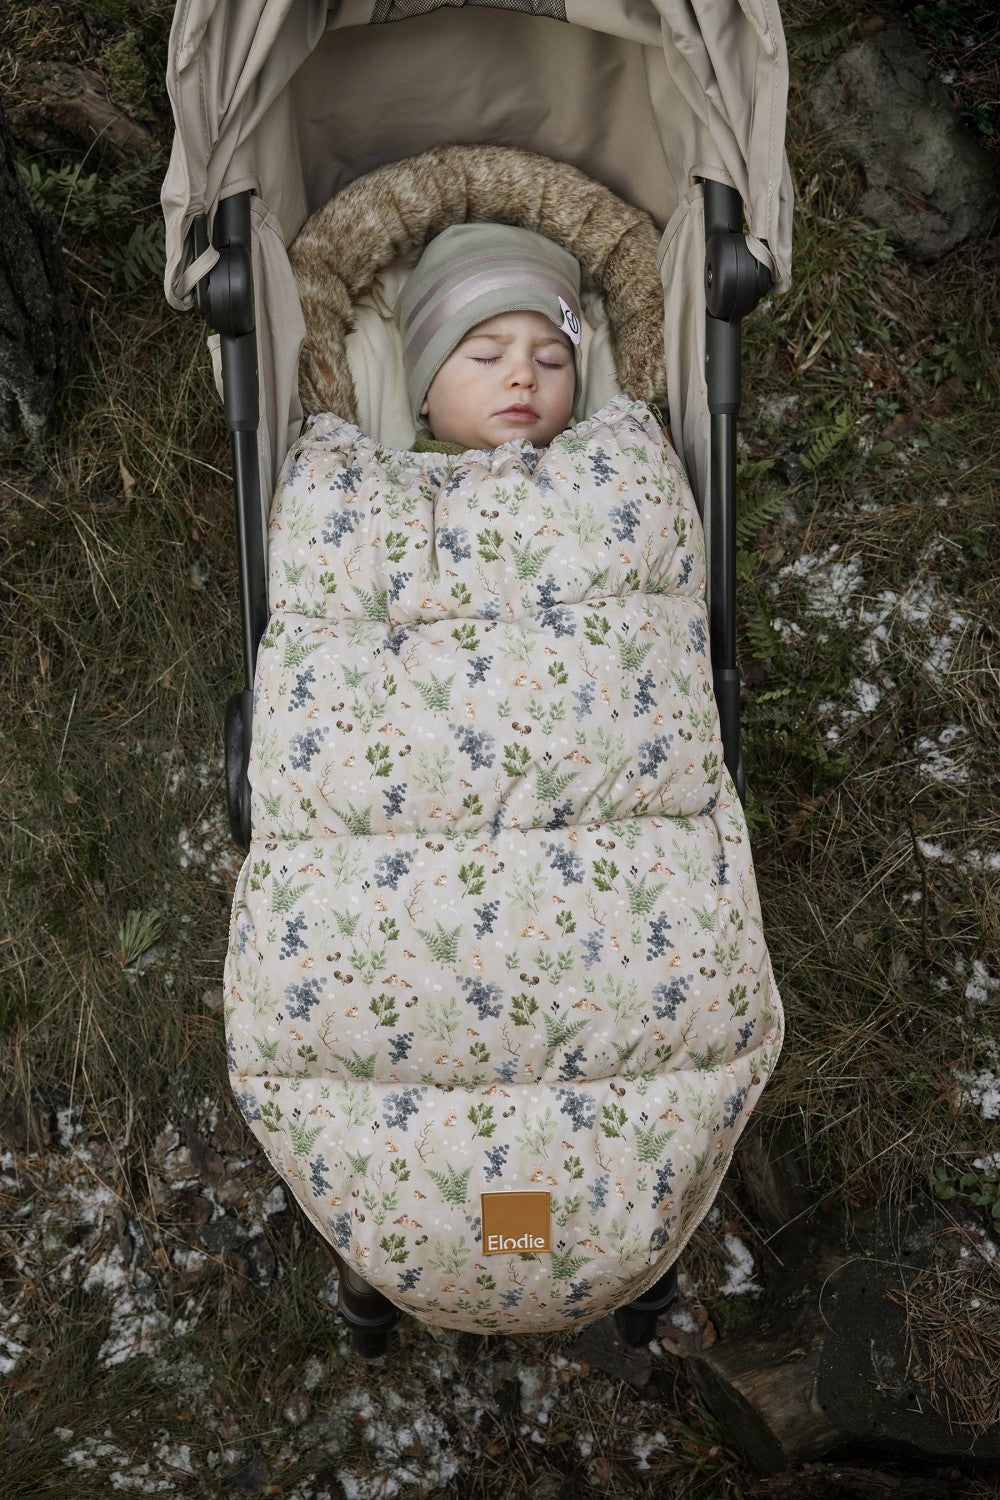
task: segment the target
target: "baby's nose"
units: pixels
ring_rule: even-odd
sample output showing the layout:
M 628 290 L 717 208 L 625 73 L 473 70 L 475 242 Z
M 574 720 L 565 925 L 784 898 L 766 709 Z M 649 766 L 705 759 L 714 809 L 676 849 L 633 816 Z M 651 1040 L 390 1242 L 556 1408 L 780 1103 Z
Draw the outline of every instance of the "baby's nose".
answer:
M 536 377 L 534 362 L 530 355 L 515 355 L 511 361 L 510 374 L 511 382 L 520 385 L 530 385 L 534 384 Z

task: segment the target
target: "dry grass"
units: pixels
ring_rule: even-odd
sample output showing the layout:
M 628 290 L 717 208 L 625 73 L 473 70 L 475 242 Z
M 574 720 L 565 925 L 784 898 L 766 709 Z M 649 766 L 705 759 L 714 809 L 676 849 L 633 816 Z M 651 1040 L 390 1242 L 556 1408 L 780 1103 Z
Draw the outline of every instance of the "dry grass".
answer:
M 1000 1365 L 1000 1273 L 983 1234 L 958 1226 L 942 1232 L 931 1265 L 917 1273 L 893 1299 L 905 1308 L 908 1349 L 907 1374 L 929 1392 L 932 1407 L 953 1429 L 965 1432 L 974 1440 L 1000 1425 L 1000 1391 L 995 1374 Z

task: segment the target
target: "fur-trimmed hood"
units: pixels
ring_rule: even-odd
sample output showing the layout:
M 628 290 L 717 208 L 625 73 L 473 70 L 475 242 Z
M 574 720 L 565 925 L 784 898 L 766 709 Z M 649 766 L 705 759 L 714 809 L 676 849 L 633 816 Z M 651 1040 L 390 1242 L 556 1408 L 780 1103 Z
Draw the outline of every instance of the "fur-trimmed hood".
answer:
M 308 220 L 289 251 L 308 334 L 300 362 L 300 397 L 306 413 L 335 412 L 348 421 L 357 422 L 357 398 L 346 354 L 346 340 L 355 323 L 355 302 L 371 290 L 377 276 L 396 262 L 415 261 L 428 240 L 451 224 L 468 221 L 508 223 L 537 231 L 568 249 L 580 262 L 583 291 L 598 291 L 604 304 L 619 383 L 628 396 L 657 405 L 666 405 L 662 290 L 656 268 L 658 233 L 652 219 L 572 167 L 525 150 L 494 146 L 446 146 L 381 167 L 354 181 Z

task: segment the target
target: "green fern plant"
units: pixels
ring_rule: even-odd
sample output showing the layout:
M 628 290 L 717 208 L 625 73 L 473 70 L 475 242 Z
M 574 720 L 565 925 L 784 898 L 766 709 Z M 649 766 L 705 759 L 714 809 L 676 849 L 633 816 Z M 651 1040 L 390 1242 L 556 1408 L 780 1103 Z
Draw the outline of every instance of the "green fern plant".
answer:
M 744 628 L 744 637 L 754 659 L 761 661 L 773 660 L 783 649 L 781 638 L 767 614 L 762 610 L 757 610 L 747 618 Z
M 845 23 L 838 20 L 827 20 L 801 25 L 790 30 L 788 39 L 790 51 L 801 61 L 818 63 L 828 61 L 844 50 L 862 34 L 863 27 L 859 20 L 853 19 Z
M 165 263 L 163 227 L 158 215 L 148 214 L 151 182 L 148 171 L 121 174 L 111 181 L 96 173 L 83 174 L 81 165 L 43 168 L 33 161 L 19 164 L 22 182 L 34 203 L 56 219 L 60 234 L 77 253 L 87 245 L 99 251 L 99 261 L 112 283 L 122 284 L 131 292 L 144 282 L 162 275 Z M 140 211 L 145 219 L 124 238 L 126 229 Z
M 789 502 L 789 490 L 769 481 L 768 477 L 774 469 L 774 459 L 743 460 L 738 466 L 737 477 L 738 502 L 736 512 L 735 530 L 737 545 L 737 578 L 741 583 L 750 580 L 760 568 L 760 557 L 754 546 L 763 531 L 777 520 Z
M 840 446 L 856 429 L 856 418 L 852 409 L 848 404 L 838 410 L 830 425 L 819 431 L 803 455 L 801 461 L 804 468 L 812 473 L 825 465 Z

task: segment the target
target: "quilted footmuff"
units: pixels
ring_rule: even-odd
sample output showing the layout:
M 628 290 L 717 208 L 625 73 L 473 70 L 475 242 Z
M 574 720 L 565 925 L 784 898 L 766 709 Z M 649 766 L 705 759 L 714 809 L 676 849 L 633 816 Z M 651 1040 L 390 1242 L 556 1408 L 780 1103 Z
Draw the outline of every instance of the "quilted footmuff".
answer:
M 723 762 L 708 654 L 701 526 L 682 468 L 648 408 L 622 397 L 539 452 L 524 441 L 458 457 L 384 450 L 348 422 L 320 416 L 289 453 L 273 507 L 269 556 L 271 620 L 259 654 L 251 767 L 253 843 L 236 888 L 226 978 L 231 1077 L 244 1117 L 309 1217 L 348 1263 L 395 1303 L 433 1324 L 469 1330 L 542 1331 L 588 1322 L 637 1295 L 667 1270 L 712 1202 L 740 1133 L 781 1049 L 782 1015 L 762 932 L 745 822 Z

